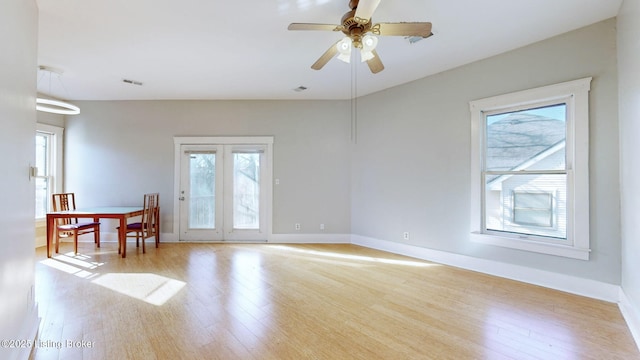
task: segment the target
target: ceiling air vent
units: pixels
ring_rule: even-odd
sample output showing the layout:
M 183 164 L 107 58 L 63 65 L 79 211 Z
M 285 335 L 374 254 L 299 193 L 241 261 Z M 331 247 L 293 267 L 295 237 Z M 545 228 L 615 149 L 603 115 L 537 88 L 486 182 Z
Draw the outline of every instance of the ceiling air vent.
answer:
M 125 84 L 126 83 L 134 85 L 142 86 L 143 84 L 144 83 L 137 81 L 128 79 L 124 79 L 122 80 Z
M 423 37 L 421 36 L 406 36 L 405 39 L 411 44 L 413 44 L 426 38 Z

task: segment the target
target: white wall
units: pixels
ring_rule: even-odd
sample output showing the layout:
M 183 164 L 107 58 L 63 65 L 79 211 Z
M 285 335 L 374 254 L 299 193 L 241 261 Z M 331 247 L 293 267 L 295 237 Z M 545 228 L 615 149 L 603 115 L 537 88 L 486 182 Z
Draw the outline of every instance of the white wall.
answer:
M 616 34 L 616 20 L 612 19 L 516 50 L 361 98 L 358 102 L 358 141 L 352 160 L 352 232 L 358 236 L 522 266 L 614 284 L 620 284 L 620 255 L 621 249 L 619 220 Z M 471 242 L 469 238 L 470 168 L 470 124 L 469 101 L 496 95 L 582 78 L 594 77 L 590 99 L 590 178 L 591 220 L 590 233 L 592 253 L 590 261 L 584 261 L 531 253 Z M 410 232 L 410 241 L 403 240 L 403 232 Z
M 640 6 L 640 0 L 624 0 L 618 18 L 618 53 L 619 89 L 620 153 L 621 210 L 622 246 L 622 288 L 632 306 L 636 309 L 636 318 L 640 319 L 640 232 L 638 226 L 640 219 L 640 166 L 639 158 L 640 150 Z
M 37 111 L 37 122 L 43 124 L 51 125 L 60 127 L 64 127 L 65 125 L 65 116 L 63 115 L 44 112 Z
M 326 224 L 325 234 L 350 234 L 350 155 L 350 107 L 347 101 L 77 101 L 81 115 L 67 117 L 65 160 L 65 190 L 76 193 L 78 206 L 114 204 L 131 205 L 142 204 L 142 193 L 159 191 L 161 200 L 162 232 L 173 232 L 174 180 L 174 136 L 209 136 L 274 135 L 273 176 L 281 181 L 273 187 L 273 232 L 277 234 L 296 233 L 318 233 L 320 223 Z M 301 223 L 301 231 L 294 231 L 294 223 Z
M 38 324 L 37 311 L 34 301 L 33 289 L 34 281 L 34 220 L 35 206 L 34 185 L 28 177 L 30 164 L 35 161 L 35 145 L 34 140 L 36 116 L 35 106 L 37 58 L 37 9 L 35 0 L 3 0 L 0 16 L 0 48 L 2 52 L 0 59 L 0 120 L 2 128 L 0 132 L 0 168 L 2 168 L 2 196 L 0 203 L 0 269 L 0 339 L 33 339 Z M 6 359 L 26 358 L 24 350 L 0 347 L 0 358 Z M 27 357 L 30 349 L 26 349 Z

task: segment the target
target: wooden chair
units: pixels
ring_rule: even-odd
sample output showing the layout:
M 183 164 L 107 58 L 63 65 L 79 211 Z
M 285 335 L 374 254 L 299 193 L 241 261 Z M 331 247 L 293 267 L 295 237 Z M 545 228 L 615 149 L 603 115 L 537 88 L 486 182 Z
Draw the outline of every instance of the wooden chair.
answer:
M 152 237 L 155 237 L 155 243 L 156 249 L 159 245 L 159 193 L 150 193 L 144 195 L 143 215 L 140 222 L 136 222 L 127 224 L 126 234 L 135 233 L 136 242 L 136 246 L 139 247 L 139 241 L 142 240 L 142 245 L 143 253 L 146 253 L 145 239 Z M 135 237 L 132 235 L 127 235 L 127 237 Z
M 78 254 L 78 236 L 89 233 L 94 233 L 94 241 L 99 249 L 100 245 L 100 223 L 95 218 L 93 222 L 85 222 L 79 223 L 77 218 L 64 218 L 62 219 L 58 219 L 54 232 L 55 249 L 56 253 L 59 253 L 59 248 L 60 238 L 67 237 L 73 237 L 74 245 L 74 253 Z M 62 193 L 58 194 L 52 194 L 53 211 L 67 211 L 76 209 L 74 193 Z

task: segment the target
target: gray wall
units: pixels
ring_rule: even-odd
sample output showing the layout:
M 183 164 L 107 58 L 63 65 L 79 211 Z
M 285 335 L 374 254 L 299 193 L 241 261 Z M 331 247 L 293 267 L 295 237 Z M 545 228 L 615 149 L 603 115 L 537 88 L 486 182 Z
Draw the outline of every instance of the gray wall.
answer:
M 636 310 L 636 316 L 640 316 L 640 233 L 637 228 L 640 223 L 640 190 L 638 186 L 640 182 L 640 164 L 637 159 L 640 152 L 640 89 L 640 13 L 640 0 L 625 0 L 620 11 L 618 25 L 619 105 L 620 137 L 620 159 L 622 219 L 622 286 L 625 293 Z
M 140 204 L 144 192 L 160 191 L 163 232 L 173 232 L 174 180 L 174 136 L 204 136 L 267 135 L 274 136 L 273 176 L 281 181 L 273 187 L 273 233 L 317 233 L 321 222 L 326 226 L 325 233 L 350 233 L 350 155 L 350 102 L 342 101 L 126 101 L 97 102 L 73 102 L 81 107 L 81 115 L 68 117 L 65 133 L 65 190 L 75 192 L 81 206 L 112 204 Z M 301 223 L 301 231 L 294 231 L 294 223 Z
M 63 115 L 37 111 L 37 120 L 36 120 L 38 123 L 50 125 L 54 126 L 63 127 L 64 129 L 65 123 L 65 116 Z
M 352 232 L 358 235 L 551 271 L 616 284 L 620 283 L 620 248 L 618 166 L 617 74 L 616 57 L 616 21 L 611 19 L 606 21 L 522 48 L 359 99 L 357 142 L 352 161 Z M 584 261 L 533 253 L 474 243 L 469 240 L 470 204 L 470 124 L 469 101 L 496 95 L 582 78 L 593 76 L 590 100 L 590 215 L 591 261 Z M 406 231 L 410 232 L 410 240 L 404 241 L 402 235 Z
M 36 117 L 35 104 L 36 91 L 37 21 L 37 9 L 35 0 L 3 0 L 0 16 L 0 48 L 2 52 L 0 59 L 0 122 L 3 128 L 0 132 L 0 145 L 2 176 L 2 195 L 0 202 L 0 268 L 0 339 L 28 339 L 35 334 L 37 327 L 37 311 L 35 307 L 33 294 L 34 276 L 34 222 L 35 206 L 34 183 L 28 178 L 29 166 L 33 164 L 35 159 L 35 147 L 34 138 Z M 18 350 L 1 347 L 0 359 L 12 359 L 26 355 Z

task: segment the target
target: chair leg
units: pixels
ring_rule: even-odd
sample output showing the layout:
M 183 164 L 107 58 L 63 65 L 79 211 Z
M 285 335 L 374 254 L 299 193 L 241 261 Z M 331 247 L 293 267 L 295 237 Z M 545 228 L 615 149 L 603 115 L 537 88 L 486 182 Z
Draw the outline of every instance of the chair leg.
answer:
M 159 246 L 160 238 L 160 222 L 159 211 L 158 209 L 156 217 L 154 233 L 155 233 L 155 240 L 156 248 L 160 247 Z
M 100 228 L 98 224 L 97 226 L 94 227 L 94 242 L 97 246 L 99 249 L 100 245 L 99 232 Z M 94 218 L 93 220 L 94 222 L 98 222 L 99 220 L 99 218 Z
M 74 230 L 73 234 L 74 242 L 74 254 L 77 255 L 78 253 L 78 235 L 77 230 Z
M 145 239 L 144 234 L 141 239 L 142 243 L 143 254 L 146 253 L 145 243 Z

